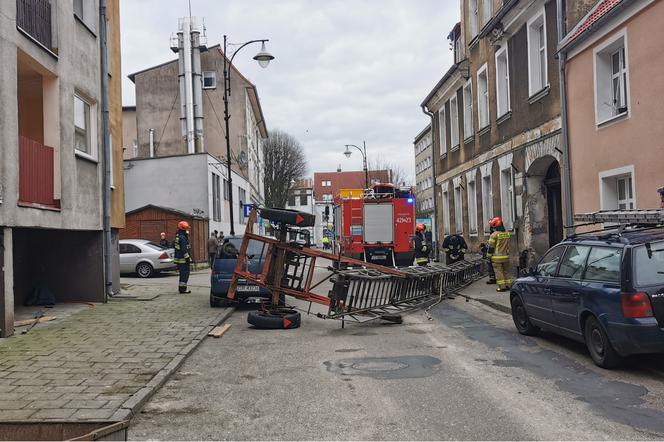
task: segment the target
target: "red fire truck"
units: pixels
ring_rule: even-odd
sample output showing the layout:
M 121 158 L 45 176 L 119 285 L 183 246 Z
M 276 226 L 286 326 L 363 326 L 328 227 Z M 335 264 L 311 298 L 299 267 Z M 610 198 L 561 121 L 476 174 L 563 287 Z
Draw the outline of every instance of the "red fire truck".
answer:
M 336 197 L 334 211 L 335 251 L 345 256 L 387 266 L 407 266 L 412 265 L 414 257 L 415 199 L 411 191 L 396 188 L 391 184 L 376 184 L 370 189 L 364 192 L 361 197 Z

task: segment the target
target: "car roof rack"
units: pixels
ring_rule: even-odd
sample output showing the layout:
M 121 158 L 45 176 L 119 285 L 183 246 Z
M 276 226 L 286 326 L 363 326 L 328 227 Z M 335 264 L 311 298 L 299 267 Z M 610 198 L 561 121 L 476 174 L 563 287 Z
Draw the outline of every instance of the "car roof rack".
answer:
M 574 215 L 574 220 L 582 223 L 576 224 L 572 228 L 594 225 L 604 223 L 611 224 L 600 229 L 578 233 L 573 233 L 566 238 L 573 239 L 580 235 L 603 232 L 609 230 L 618 230 L 604 235 L 597 235 L 601 239 L 608 239 L 613 236 L 620 238 L 629 227 L 629 231 L 638 231 L 657 228 L 664 227 L 664 209 L 636 209 L 632 210 L 609 210 L 577 214 Z

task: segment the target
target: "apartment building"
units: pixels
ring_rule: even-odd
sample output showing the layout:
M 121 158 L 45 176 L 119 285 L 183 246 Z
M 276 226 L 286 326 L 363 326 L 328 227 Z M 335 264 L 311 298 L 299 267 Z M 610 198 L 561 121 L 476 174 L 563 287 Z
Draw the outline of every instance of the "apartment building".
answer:
M 432 173 L 433 169 L 432 164 L 433 160 L 431 124 L 429 124 L 415 137 L 414 142 L 415 167 L 416 177 L 416 184 L 414 193 L 416 197 L 416 218 L 421 219 L 433 219 L 434 207 L 434 193 L 433 191 L 435 178 Z

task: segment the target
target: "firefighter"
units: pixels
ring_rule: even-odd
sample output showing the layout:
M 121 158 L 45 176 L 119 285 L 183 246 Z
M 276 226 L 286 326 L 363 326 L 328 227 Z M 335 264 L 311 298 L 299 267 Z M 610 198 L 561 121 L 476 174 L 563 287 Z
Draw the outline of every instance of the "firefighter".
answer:
M 174 244 L 175 252 L 174 257 L 174 261 L 177 265 L 179 273 L 179 293 L 191 293 L 191 291 L 187 289 L 187 283 L 190 275 L 191 251 L 191 247 L 189 241 L 189 224 L 185 221 L 180 221 L 178 224 L 178 229 L 175 237 Z
M 508 275 L 508 270 L 510 234 L 504 229 L 502 218 L 495 217 L 489 221 L 489 226 L 494 230 L 489 239 L 488 244 L 489 249 L 487 255 L 490 259 L 494 270 L 498 287 L 496 291 L 501 292 L 508 291 L 512 282 Z
M 467 249 L 467 245 L 462 235 L 454 234 L 446 236 L 444 240 L 442 246 L 443 246 L 443 250 L 446 256 L 446 265 L 449 265 L 464 260 L 464 255 Z
M 429 248 L 424 235 L 426 228 L 423 224 L 416 224 L 415 243 L 415 256 L 417 265 L 422 266 L 426 266 L 429 262 Z
M 330 241 L 328 236 L 324 236 L 322 240 L 323 248 L 325 250 L 329 250 L 330 248 Z

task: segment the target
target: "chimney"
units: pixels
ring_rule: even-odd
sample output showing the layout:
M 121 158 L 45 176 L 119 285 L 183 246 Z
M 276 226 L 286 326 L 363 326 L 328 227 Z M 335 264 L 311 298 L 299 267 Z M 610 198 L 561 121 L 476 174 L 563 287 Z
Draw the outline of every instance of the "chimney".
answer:
M 337 170 L 337 172 L 341 172 L 342 171 L 341 166 L 341 164 L 339 164 Z

